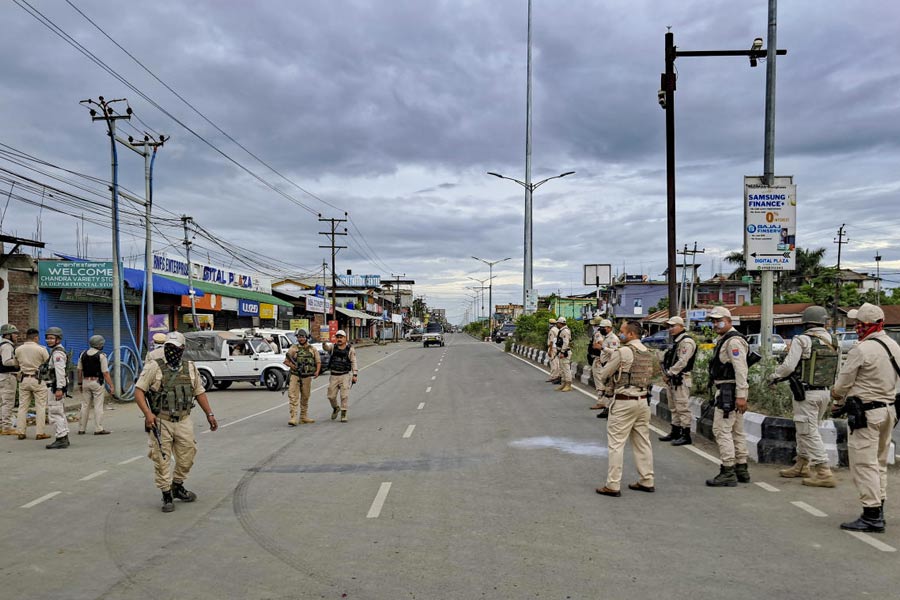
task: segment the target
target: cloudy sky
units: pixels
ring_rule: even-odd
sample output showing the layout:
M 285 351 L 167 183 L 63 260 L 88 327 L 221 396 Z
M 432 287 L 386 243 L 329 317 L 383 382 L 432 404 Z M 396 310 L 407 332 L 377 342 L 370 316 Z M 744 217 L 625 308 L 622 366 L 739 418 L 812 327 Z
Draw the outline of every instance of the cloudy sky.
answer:
M 418 0 L 170 1 L 116 3 L 81 0 L 6 0 L 1 5 L 0 111 L 0 207 L 3 233 L 35 238 L 40 216 L 42 238 L 53 252 L 76 253 L 81 220 L 53 210 L 85 215 L 89 257 L 110 257 L 109 223 L 89 211 L 109 211 L 102 184 L 12 155 L 21 152 L 80 174 L 109 180 L 109 143 L 102 124 L 92 122 L 80 99 L 126 98 L 137 117 L 121 133 L 134 136 L 148 128 L 171 136 L 154 164 L 155 247 L 179 253 L 180 214 L 188 214 L 238 255 L 251 250 L 267 269 L 298 273 L 316 270 L 326 255 L 317 216 L 351 218 L 338 263 L 339 272 L 401 274 L 416 280 L 415 292 L 459 322 L 467 306 L 469 277 L 487 278 L 487 268 L 471 258 L 512 259 L 495 267 L 494 302 L 522 301 L 524 191 L 517 184 L 487 176 L 489 170 L 524 180 L 527 0 Z M 582 292 L 582 264 L 611 263 L 615 271 L 659 276 L 666 264 L 665 161 L 664 116 L 656 101 L 667 25 L 680 49 L 745 49 L 767 30 L 767 1 L 686 0 L 533 0 L 533 181 L 574 169 L 576 175 L 549 182 L 534 193 L 534 279 L 539 292 Z M 826 262 L 836 262 L 835 233 L 844 222 L 849 236 L 842 263 L 874 272 L 874 255 L 880 251 L 885 279 L 900 282 L 900 244 L 896 236 L 900 190 L 900 3 L 793 1 L 779 3 L 778 46 L 789 50 L 777 68 L 776 173 L 794 176 L 798 187 L 798 245 L 827 248 Z M 719 270 L 722 256 L 742 246 L 742 176 L 762 173 L 765 64 L 753 69 L 741 58 L 682 58 L 678 60 L 677 135 L 678 246 L 700 244 L 704 278 Z M 121 184 L 137 193 L 143 191 L 143 159 L 120 148 Z M 39 188 L 9 183 L 21 175 L 68 190 L 95 204 L 62 205 Z M 234 260 L 222 247 L 198 237 L 197 254 L 220 264 Z M 138 227 L 123 230 L 122 249 L 129 262 L 143 250 Z M 79 45 L 140 93 L 100 67 L 56 33 Z

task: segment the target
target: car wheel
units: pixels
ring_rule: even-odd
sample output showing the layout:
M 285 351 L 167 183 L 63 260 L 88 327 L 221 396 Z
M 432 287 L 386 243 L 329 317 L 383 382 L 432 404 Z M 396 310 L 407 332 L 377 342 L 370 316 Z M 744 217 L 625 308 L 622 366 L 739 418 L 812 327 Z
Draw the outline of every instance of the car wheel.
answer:
M 228 389 L 232 384 L 234 382 L 230 381 L 219 381 L 214 384 L 217 389 L 222 390 Z
M 201 379 L 201 383 L 205 391 L 210 391 L 214 385 L 214 381 L 211 375 L 206 371 L 200 369 L 199 374 Z
M 284 383 L 284 376 L 280 370 L 273 368 L 266 371 L 263 376 L 265 386 L 268 391 L 279 391 Z

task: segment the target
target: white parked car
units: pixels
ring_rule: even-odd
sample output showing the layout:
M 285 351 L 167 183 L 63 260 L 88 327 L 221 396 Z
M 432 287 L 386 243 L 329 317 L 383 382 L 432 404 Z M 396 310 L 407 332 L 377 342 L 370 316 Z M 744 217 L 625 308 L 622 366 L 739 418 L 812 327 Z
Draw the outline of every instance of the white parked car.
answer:
M 200 331 L 185 333 L 186 346 L 184 358 L 194 362 L 201 377 L 204 389 L 208 391 L 214 387 L 218 389 L 226 389 L 236 382 L 262 382 L 269 391 L 279 391 L 287 379 L 289 370 L 283 363 L 285 359 L 284 353 L 272 352 L 270 346 L 260 338 L 248 338 L 224 331 Z
M 773 355 L 777 356 L 786 354 L 789 348 L 789 344 L 778 334 L 771 334 L 772 348 Z M 760 348 L 761 334 L 752 334 L 747 336 L 750 352 L 755 352 L 762 355 Z
M 842 353 L 848 353 L 852 347 L 858 343 L 858 334 L 854 331 L 850 331 L 846 332 L 837 333 L 837 336 Z

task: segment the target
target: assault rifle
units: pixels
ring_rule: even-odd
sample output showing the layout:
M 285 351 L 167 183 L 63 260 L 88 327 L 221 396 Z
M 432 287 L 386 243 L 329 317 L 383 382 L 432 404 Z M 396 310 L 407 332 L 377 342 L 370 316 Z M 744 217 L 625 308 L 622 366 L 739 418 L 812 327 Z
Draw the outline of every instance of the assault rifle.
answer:
M 787 381 L 795 401 L 800 402 L 805 401 L 806 397 L 806 392 L 800 379 L 795 372 L 793 372 L 785 377 L 771 380 L 770 385 L 771 386 L 784 381 Z

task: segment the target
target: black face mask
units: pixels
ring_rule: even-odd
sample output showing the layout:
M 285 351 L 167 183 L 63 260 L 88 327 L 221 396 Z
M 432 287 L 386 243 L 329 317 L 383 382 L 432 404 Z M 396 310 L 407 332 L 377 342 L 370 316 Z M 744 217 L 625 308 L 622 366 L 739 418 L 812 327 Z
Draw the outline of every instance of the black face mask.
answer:
M 178 347 L 167 343 L 164 347 L 164 354 L 166 363 L 173 369 L 177 369 L 181 367 L 181 362 L 184 351 L 184 347 Z

